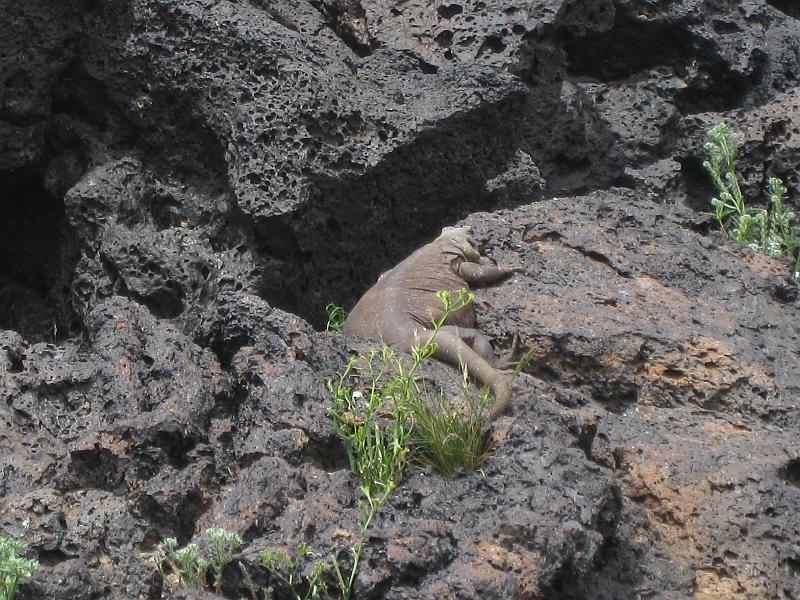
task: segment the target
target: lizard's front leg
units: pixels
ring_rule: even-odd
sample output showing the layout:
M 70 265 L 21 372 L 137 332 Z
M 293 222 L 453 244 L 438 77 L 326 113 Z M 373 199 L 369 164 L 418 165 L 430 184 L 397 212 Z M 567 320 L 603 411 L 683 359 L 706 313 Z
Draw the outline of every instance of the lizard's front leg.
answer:
M 463 261 L 454 266 L 455 272 L 467 282 L 471 284 L 484 285 L 492 284 L 514 273 L 524 272 L 524 268 L 516 267 L 507 268 L 498 266 L 489 259 L 485 257 L 481 257 L 480 263 Z

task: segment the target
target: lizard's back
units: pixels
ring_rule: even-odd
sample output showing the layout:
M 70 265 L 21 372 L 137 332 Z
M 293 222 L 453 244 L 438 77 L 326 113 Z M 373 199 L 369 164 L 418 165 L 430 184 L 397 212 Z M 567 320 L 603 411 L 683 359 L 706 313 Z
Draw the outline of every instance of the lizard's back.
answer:
M 379 340 L 390 345 L 404 342 L 419 328 L 430 328 L 432 321 L 442 315 L 444 307 L 442 301 L 435 294 L 440 291 L 449 291 L 453 293 L 462 288 L 468 288 L 467 282 L 456 273 L 451 265 L 453 260 L 463 259 L 463 254 L 457 245 L 450 238 L 440 237 L 413 253 L 394 268 L 384 273 L 372 288 L 366 292 L 349 314 L 342 332 Z M 472 305 L 448 316 L 447 324 L 473 327 L 476 319 Z

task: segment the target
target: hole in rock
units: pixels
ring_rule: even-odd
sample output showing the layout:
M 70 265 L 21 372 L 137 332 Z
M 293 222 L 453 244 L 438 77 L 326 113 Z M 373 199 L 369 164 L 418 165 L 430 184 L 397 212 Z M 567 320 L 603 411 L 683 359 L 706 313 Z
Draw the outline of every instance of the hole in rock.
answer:
M 459 14 L 463 14 L 463 6 L 456 4 L 443 5 L 439 6 L 437 10 L 439 17 L 443 19 L 449 19 Z
M 717 193 L 714 187 L 709 174 L 702 165 L 702 157 L 691 156 L 679 159 L 681 166 L 680 173 L 684 186 L 688 193 L 686 203 L 689 208 L 699 212 L 705 212 L 709 211 L 709 199 Z
M 3 215 L 0 221 L 0 329 L 12 329 L 31 339 L 53 341 L 54 333 L 58 336 L 69 335 L 75 328 L 69 304 L 69 290 L 72 255 L 70 240 L 62 202 L 48 193 L 39 173 L 32 172 L 0 174 L 0 209 Z
M 70 456 L 71 460 L 69 470 L 74 482 L 74 489 L 80 489 L 93 488 L 110 491 L 114 490 L 122 481 L 124 477 L 124 471 L 119 459 L 108 449 L 97 447 L 91 450 L 73 451 Z
M 617 20 L 612 28 L 606 31 L 592 33 L 578 37 L 566 32 L 562 32 L 562 46 L 567 56 L 567 72 L 574 77 L 593 77 L 605 81 L 611 81 L 625 79 L 642 71 L 658 66 L 686 62 L 686 57 L 696 55 L 695 43 L 685 29 L 678 26 L 670 27 L 661 23 L 641 22 L 618 12 Z
M 785 563 L 788 568 L 794 577 L 800 577 L 800 560 L 795 559 L 791 557 L 786 559 Z
M 593 460 L 592 453 L 592 448 L 597 432 L 597 427 L 596 423 L 587 423 L 580 427 L 578 434 L 576 446 L 583 451 L 588 460 Z
M 346 452 L 341 446 L 341 442 L 337 441 L 333 443 L 329 443 L 309 437 L 309 441 L 303 449 L 301 458 L 303 463 L 310 463 L 325 471 L 330 473 L 342 470 L 348 468 L 348 464 Z
M 784 480 L 793 485 L 800 488 L 800 458 L 796 458 L 787 462 L 780 470 L 780 475 Z
M 37 558 L 39 564 L 47 568 L 52 568 L 59 564 L 68 560 L 73 557 L 59 548 L 50 550 L 39 550 Z
M 195 531 L 197 520 L 207 510 L 209 502 L 205 495 L 198 489 L 172 483 L 172 487 L 160 488 L 149 495 L 144 493 L 137 501 L 134 509 L 137 514 L 154 522 L 162 527 L 178 540 L 179 545 L 183 546 L 190 541 Z
M 454 35 L 453 31 L 447 30 L 441 32 L 435 36 L 434 41 L 442 47 L 445 48 L 449 48 L 452 44 L 453 39 Z
M 264 261 L 260 293 L 273 305 L 300 315 L 318 328 L 324 328 L 326 321 L 325 305 L 333 302 L 349 310 L 381 274 L 436 237 L 443 226 L 452 225 L 470 213 L 528 202 L 528 197 L 503 198 L 489 193 L 484 184 L 506 170 L 520 145 L 518 121 L 514 116 L 525 106 L 524 93 L 453 118 L 440 128 L 421 134 L 414 143 L 398 149 L 384 159 L 373 171 L 359 177 L 317 178 L 315 196 L 297 213 L 264 219 L 257 224 L 258 250 Z
M 749 75 L 736 72 L 707 40 L 695 36 L 681 24 L 641 21 L 619 10 L 614 24 L 609 30 L 578 37 L 566 31 L 559 31 L 560 42 L 567 56 L 567 72 L 571 77 L 598 79 L 604 81 L 617 81 L 626 79 L 653 68 L 661 66 L 670 67 L 678 76 L 686 78 L 689 85 L 676 96 L 676 103 L 683 113 L 692 113 L 729 110 L 741 106 L 754 86 L 762 77 L 766 59 L 755 52 Z M 697 72 L 687 72 L 686 64 L 697 64 Z
M 800 2 L 797 0 L 767 0 L 767 4 L 795 19 L 800 19 Z
M 189 463 L 189 459 L 187 455 L 196 445 L 196 441 L 190 437 L 184 436 L 181 432 L 171 431 L 161 431 L 156 434 L 152 444 L 161 449 L 168 460 L 169 464 L 173 466 L 177 469 L 184 469 Z
M 503 41 L 501 37 L 493 35 L 486 38 L 485 40 L 477 52 L 477 58 L 488 53 L 494 54 L 499 53 L 506 49 L 506 45 Z

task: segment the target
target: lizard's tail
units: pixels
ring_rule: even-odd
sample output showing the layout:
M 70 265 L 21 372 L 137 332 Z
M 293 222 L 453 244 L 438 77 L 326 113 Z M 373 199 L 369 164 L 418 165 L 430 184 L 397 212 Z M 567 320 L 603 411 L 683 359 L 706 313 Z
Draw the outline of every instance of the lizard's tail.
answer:
M 510 403 L 513 379 L 512 377 L 502 378 L 500 382 L 493 386 L 493 391 L 495 399 L 488 414 L 489 421 L 495 421 L 506 409 Z

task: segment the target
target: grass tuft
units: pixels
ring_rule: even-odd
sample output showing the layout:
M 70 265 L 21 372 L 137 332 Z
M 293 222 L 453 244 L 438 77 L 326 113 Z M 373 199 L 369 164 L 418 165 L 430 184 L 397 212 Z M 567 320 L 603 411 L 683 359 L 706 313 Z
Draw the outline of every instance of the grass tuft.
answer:
M 422 464 L 427 464 L 443 475 L 449 475 L 459 468 L 478 469 L 491 455 L 493 443 L 485 413 L 490 401 L 488 388 L 483 388 L 477 398 L 468 397 L 466 408 L 455 407 L 450 400 L 439 394 L 416 394 L 410 397 L 406 409 L 413 420 L 410 441 L 412 460 Z

